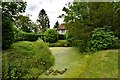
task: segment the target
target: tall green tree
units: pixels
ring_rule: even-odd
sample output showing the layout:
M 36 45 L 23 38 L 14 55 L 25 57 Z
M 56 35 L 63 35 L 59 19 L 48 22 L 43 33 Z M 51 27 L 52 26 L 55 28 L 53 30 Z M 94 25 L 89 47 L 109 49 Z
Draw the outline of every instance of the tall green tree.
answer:
M 94 2 L 93 3 L 87 2 L 74 2 L 73 4 L 68 6 L 68 8 L 66 7 L 63 8 L 63 11 L 67 13 L 65 14 L 64 19 L 65 23 L 66 21 L 66 26 L 68 30 L 69 34 L 71 34 L 73 36 L 74 40 L 78 40 L 82 41 L 80 43 L 82 44 L 78 45 L 78 46 L 82 48 L 83 52 L 87 46 L 88 43 L 86 43 L 90 40 L 92 33 L 91 33 L 93 29 L 94 28 L 101 27 L 111 26 L 110 30 L 114 31 L 114 32 L 120 39 L 120 22 L 119 24 L 120 19 L 119 16 L 120 18 L 119 12 L 120 14 L 120 2 L 116 3 L 108 3 L 98 2 L 100 3 Z M 110 27 L 106 27 L 108 28 Z
M 38 24 L 40 29 L 42 30 L 42 33 L 46 31 L 50 26 L 50 22 L 46 12 L 43 8 L 39 13 L 37 21 Z
M 3 2 L 2 5 L 2 49 L 6 49 L 10 47 L 10 46 L 14 41 L 14 36 L 15 36 L 13 28 L 13 23 L 16 19 L 17 20 L 19 13 L 21 13 L 25 12 L 26 4 L 26 2 Z
M 52 27 L 57 29 L 59 25 L 59 22 L 57 21 L 54 26 L 55 27 Z
M 28 16 L 26 16 L 20 15 L 18 20 L 16 22 L 16 27 L 25 32 L 29 32 L 27 33 L 32 32 L 36 32 L 36 31 L 37 27 L 36 29 L 37 25 L 36 27 L 35 23 L 32 22 Z

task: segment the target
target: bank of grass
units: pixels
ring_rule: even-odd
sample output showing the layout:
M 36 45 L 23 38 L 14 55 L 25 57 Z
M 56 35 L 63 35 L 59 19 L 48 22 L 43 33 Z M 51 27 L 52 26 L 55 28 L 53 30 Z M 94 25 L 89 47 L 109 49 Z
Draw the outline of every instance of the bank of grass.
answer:
M 57 70 L 61 70 L 65 68 L 66 66 L 68 70 L 62 75 L 59 74 L 55 75 L 50 74 L 49 76 L 46 76 L 44 73 L 38 77 L 41 78 L 117 78 L 118 76 L 118 49 L 114 50 L 104 50 L 89 54 L 88 53 L 84 54 L 81 54 L 78 49 L 70 47 L 51 47 L 50 49 L 55 57 L 55 64 L 52 68 L 56 70 L 57 68 Z
M 3 69 L 2 69 L 3 74 L 2 75 L 3 79 L 10 78 L 39 78 L 37 77 L 45 71 L 45 70 L 49 68 L 53 65 L 54 65 L 54 58 L 51 53 L 48 47 L 48 46 L 45 45 L 43 41 L 39 40 L 35 41 L 37 42 L 32 42 L 24 41 L 18 42 L 13 44 L 10 49 L 3 51 L 2 66 Z
M 81 77 L 86 78 L 84 77 L 91 78 L 118 78 L 118 50 L 101 50 L 103 51 L 99 51 L 95 53 L 90 55 L 86 55 L 85 57 L 86 63 L 84 63 L 85 67 L 84 72 L 79 75 L 79 77 Z

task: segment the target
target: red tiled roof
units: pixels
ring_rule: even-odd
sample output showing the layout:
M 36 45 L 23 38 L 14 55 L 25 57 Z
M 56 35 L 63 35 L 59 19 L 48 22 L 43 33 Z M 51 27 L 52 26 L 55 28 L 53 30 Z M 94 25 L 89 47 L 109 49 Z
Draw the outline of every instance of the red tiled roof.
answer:
M 62 24 L 58 27 L 58 30 L 65 30 L 65 24 L 64 23 Z

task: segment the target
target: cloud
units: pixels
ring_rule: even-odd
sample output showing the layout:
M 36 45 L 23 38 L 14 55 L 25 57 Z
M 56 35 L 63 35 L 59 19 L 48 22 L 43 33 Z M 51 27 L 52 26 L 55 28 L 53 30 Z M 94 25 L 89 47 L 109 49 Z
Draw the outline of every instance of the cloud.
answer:
M 61 23 L 63 22 L 63 19 L 58 19 L 57 17 L 63 13 L 62 9 L 65 5 L 66 4 L 70 1 L 71 3 L 71 0 L 27 0 L 27 3 L 26 14 L 30 14 L 33 16 L 30 16 L 30 19 L 35 22 L 41 9 L 44 9 L 46 12 L 50 20 L 50 24 L 52 28 L 57 20 Z

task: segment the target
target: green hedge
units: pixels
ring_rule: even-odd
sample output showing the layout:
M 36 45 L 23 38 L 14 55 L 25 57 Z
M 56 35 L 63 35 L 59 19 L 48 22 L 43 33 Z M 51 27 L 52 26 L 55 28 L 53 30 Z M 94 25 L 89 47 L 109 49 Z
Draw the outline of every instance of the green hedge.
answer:
M 66 35 L 64 34 L 59 34 L 59 40 L 66 40 Z
M 10 48 L 11 45 L 14 41 L 14 35 L 15 37 L 14 30 L 13 24 L 10 20 L 6 19 L 7 20 L 3 19 L 2 24 L 2 49 L 6 49 Z
M 55 43 L 47 43 L 49 47 L 71 47 L 70 43 L 66 40 L 59 40 Z
M 41 40 L 39 40 L 35 42 L 22 41 L 15 43 L 13 43 L 10 49 L 3 51 L 2 60 L 3 60 L 2 65 L 2 76 L 3 80 L 5 80 L 9 78 L 10 80 L 14 78 L 16 79 L 19 78 L 38 78 L 39 76 L 40 75 L 48 69 L 53 65 L 54 65 L 54 60 L 55 60 L 50 51 L 47 45 L 45 45 L 45 43 Z
M 43 41 L 43 35 L 32 33 L 28 33 L 21 31 L 19 31 L 17 35 L 16 33 L 16 39 L 14 40 L 19 41 L 34 41 L 38 40 L 38 38 L 42 39 Z

